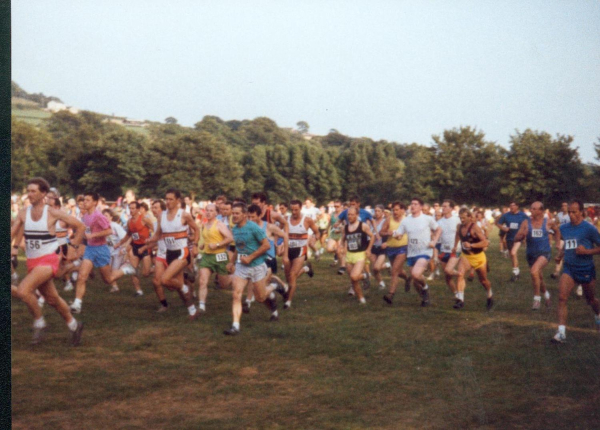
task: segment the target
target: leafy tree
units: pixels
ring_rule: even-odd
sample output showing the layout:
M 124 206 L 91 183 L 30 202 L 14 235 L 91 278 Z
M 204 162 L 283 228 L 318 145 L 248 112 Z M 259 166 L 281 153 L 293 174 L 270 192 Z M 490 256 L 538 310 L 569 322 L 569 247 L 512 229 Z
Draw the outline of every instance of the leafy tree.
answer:
M 301 134 L 307 134 L 309 131 L 309 124 L 305 121 L 300 121 L 296 123 L 298 130 Z
M 463 127 L 459 129 L 445 130 L 441 136 L 433 135 L 435 156 L 435 161 L 432 166 L 433 174 L 432 182 L 441 198 L 450 198 L 465 203 L 474 203 L 488 205 L 496 203 L 498 198 L 501 182 L 501 149 L 492 142 L 486 141 L 484 133 L 468 127 Z
M 177 119 L 171 116 L 165 119 L 165 123 L 168 124 L 177 124 Z
M 518 131 L 510 137 L 511 145 L 505 166 L 505 183 L 500 192 L 507 199 L 514 199 L 525 205 L 537 200 L 543 201 L 548 206 L 557 207 L 561 202 L 572 198 L 585 196 L 585 188 L 580 181 L 584 173 L 577 149 L 569 147 L 573 140 L 571 136 L 558 135 L 554 139 L 550 134 L 527 129 L 522 134 Z
M 53 138 L 44 130 L 18 120 L 13 117 L 11 123 L 11 189 L 22 191 L 26 186 L 27 182 L 31 177 L 40 176 L 45 177 L 50 180 L 47 176 L 49 162 L 47 156 L 48 148 Z
M 426 201 L 431 201 L 439 199 L 439 195 L 432 185 L 433 179 L 433 165 L 435 161 L 435 150 L 416 143 L 408 144 L 396 145 L 396 155 L 405 164 L 403 179 L 397 183 L 396 194 L 400 200 L 407 202 L 413 197 L 419 197 Z

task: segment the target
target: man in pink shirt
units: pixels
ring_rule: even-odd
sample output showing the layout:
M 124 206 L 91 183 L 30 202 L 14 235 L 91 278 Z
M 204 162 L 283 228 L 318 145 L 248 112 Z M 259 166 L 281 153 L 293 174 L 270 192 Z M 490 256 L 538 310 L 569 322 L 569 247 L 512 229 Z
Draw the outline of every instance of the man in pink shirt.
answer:
M 98 193 L 93 192 L 89 192 L 84 195 L 83 209 L 84 213 L 82 220 L 86 228 L 85 235 L 87 244 L 79 271 L 76 288 L 76 294 L 75 299 L 70 307 L 71 311 L 78 314 L 81 313 L 82 301 L 86 288 L 86 282 L 92 269 L 98 267 L 105 283 L 109 285 L 124 275 L 130 275 L 135 274 L 135 270 L 131 265 L 127 264 L 123 265 L 120 269 L 113 271 L 110 264 L 110 251 L 106 243 L 106 237 L 112 234 L 110 223 L 97 208 L 99 199 Z

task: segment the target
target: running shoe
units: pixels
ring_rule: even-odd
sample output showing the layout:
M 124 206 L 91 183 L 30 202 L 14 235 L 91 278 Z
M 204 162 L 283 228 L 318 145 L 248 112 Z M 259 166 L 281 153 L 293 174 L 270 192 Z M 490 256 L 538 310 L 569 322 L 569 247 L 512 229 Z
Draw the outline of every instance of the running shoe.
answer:
M 355 294 L 355 292 L 353 286 L 351 285 L 349 289 L 347 294 L 349 295 L 347 296 L 354 296 Z
M 279 318 L 278 314 L 271 314 L 270 318 L 270 322 L 274 322 L 279 321 Z
M 63 291 L 68 292 L 73 291 L 74 287 L 71 281 L 70 280 L 65 283 L 65 285 Z
M 514 282 L 513 283 L 518 281 L 520 277 L 521 276 L 513 273 L 511 276 L 510 281 L 510 282 Z
M 492 297 L 488 298 L 487 299 L 486 304 L 486 308 L 488 311 L 491 310 L 494 305 L 494 301 Z
M 109 291 L 110 293 L 114 293 L 119 292 L 119 287 L 115 285 L 114 286 L 113 285 Z
M 240 334 L 240 330 L 236 329 L 235 327 L 231 327 L 230 329 L 224 331 L 223 334 L 226 335 L 231 336 L 235 336 Z
M 344 275 L 342 274 L 346 273 L 346 268 L 344 267 L 340 267 L 337 272 L 338 275 Z
M 546 297 L 548 298 L 544 298 L 545 304 L 547 308 L 551 307 L 551 301 L 550 297 Z
M 36 345 L 40 344 L 43 340 L 44 339 L 47 327 L 45 325 L 44 327 L 38 328 L 34 327 L 33 331 L 32 342 L 31 340 L 31 345 Z
M 83 322 L 82 321 L 78 321 L 78 325 L 76 329 L 72 334 L 71 340 L 72 346 L 79 346 L 81 342 L 82 333 L 84 326 Z
M 388 293 L 383 296 L 383 300 L 387 303 L 391 305 L 393 302 L 394 294 L 392 293 Z
M 563 335 L 559 332 L 558 331 L 552 339 L 551 338 L 551 343 L 556 344 L 562 344 L 566 343 L 566 336 Z
M 245 302 L 242 302 L 242 312 L 246 314 L 250 313 L 250 305 L 247 301 L 243 301 Z
M 559 278 L 559 273 L 552 273 L 550 276 L 551 278 L 556 280 L 557 279 Z
M 82 308 L 81 304 L 77 304 L 73 303 L 70 306 L 70 311 L 75 314 L 80 314 L 81 312 L 81 308 Z
M 125 275 L 134 275 L 136 274 L 136 270 L 131 264 L 127 263 L 121 267 L 121 269 Z
M 163 313 L 167 311 L 168 311 L 168 307 L 167 306 L 163 306 L 161 305 L 157 310 L 156 312 L 159 313 Z
M 363 279 L 363 289 L 366 290 L 370 288 L 370 277 L 371 277 L 369 273 L 364 273 L 366 274 L 366 278 Z
M 314 275 L 314 273 L 312 265 L 310 262 L 307 262 L 306 266 L 307 266 L 309 270 L 308 270 L 307 274 L 311 279 Z
M 424 289 L 422 293 L 422 300 L 421 305 L 422 307 L 426 307 L 429 306 L 430 303 L 429 298 L 429 289 Z
M 458 310 L 464 308 L 464 301 L 458 299 L 453 307 L 453 308 Z
M 141 290 L 137 291 L 133 294 L 133 297 L 140 297 L 144 295 L 143 291 Z
M 541 300 L 536 300 L 534 299 L 533 301 L 532 310 L 535 311 L 539 310 L 541 306 Z

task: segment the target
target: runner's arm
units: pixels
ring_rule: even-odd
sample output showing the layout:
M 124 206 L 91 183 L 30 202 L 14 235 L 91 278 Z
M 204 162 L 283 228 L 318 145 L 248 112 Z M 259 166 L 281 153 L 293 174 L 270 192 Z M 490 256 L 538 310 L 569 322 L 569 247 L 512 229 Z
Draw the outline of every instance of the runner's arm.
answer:
M 521 225 L 518 231 L 515 236 L 515 242 L 521 241 L 527 236 L 528 232 L 528 222 L 529 221 L 525 220 L 521 223 Z

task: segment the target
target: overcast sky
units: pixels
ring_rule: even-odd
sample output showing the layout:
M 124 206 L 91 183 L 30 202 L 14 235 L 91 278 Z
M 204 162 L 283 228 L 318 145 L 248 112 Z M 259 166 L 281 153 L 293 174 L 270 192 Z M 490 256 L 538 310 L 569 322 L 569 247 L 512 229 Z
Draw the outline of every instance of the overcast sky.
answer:
M 600 1 L 404 1 L 392 0 L 300 1 L 162 1 L 12 0 L 12 79 L 29 92 L 41 92 L 61 98 L 66 104 L 102 113 L 159 121 L 173 115 L 183 125 L 192 126 L 206 115 L 216 115 L 225 120 L 269 117 L 282 127 L 295 127 L 298 121 L 307 121 L 313 134 L 326 134 L 332 127 L 349 136 L 430 145 L 432 134 L 440 134 L 446 129 L 469 125 L 485 132 L 487 138 L 508 148 L 510 134 L 529 128 L 573 136 L 583 162 L 594 162 L 593 145 L 600 135 Z

